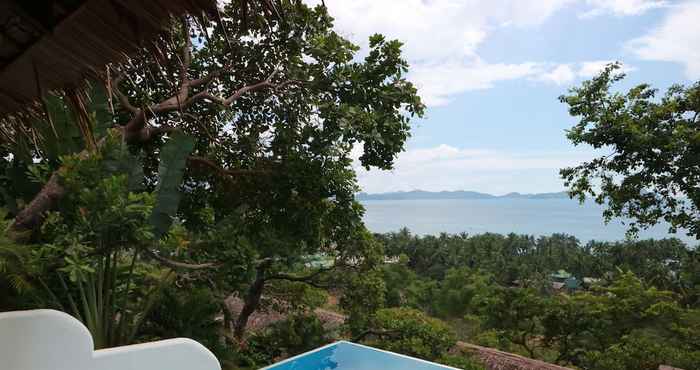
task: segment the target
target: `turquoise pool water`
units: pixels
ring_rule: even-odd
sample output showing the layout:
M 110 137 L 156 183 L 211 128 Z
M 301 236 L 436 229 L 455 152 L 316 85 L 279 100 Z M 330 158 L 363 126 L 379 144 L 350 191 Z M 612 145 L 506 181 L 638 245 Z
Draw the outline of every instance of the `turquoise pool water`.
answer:
M 320 348 L 267 367 L 260 370 L 449 370 L 453 368 L 369 347 L 348 342 L 340 341 Z

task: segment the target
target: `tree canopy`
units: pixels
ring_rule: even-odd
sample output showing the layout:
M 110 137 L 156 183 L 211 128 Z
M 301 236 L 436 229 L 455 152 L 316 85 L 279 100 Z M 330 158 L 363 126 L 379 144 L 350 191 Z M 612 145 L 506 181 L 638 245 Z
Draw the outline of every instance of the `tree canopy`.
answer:
M 647 84 L 638 85 L 623 93 L 612 90 L 614 85 L 624 78 L 619 64 L 611 64 L 596 77 L 571 90 L 559 99 L 569 107 L 569 113 L 581 120 L 567 132 L 567 136 L 574 145 L 586 144 L 610 153 L 579 165 L 561 170 L 561 174 L 572 195 L 582 200 L 591 195 L 597 202 L 608 205 L 604 215 L 608 220 L 614 217 L 625 217 L 632 220 L 629 226 L 632 233 L 663 220 L 669 223 L 671 231 L 686 229 L 692 235 L 700 239 L 700 147 L 700 82 L 687 87 L 679 85 L 672 86 L 660 97 L 658 91 Z
M 414 86 L 404 78 L 409 66 L 401 55 L 401 43 L 376 34 L 369 39 L 369 48 L 360 56 L 358 47 L 337 34 L 324 5 L 311 8 L 297 2 L 280 2 L 275 9 L 285 16 L 267 16 L 246 5 L 247 1 L 232 1 L 214 18 L 187 17 L 177 20 L 155 45 L 121 65 L 109 66 L 103 80 L 82 93 L 48 96 L 44 114 L 26 131 L 2 131 L 3 206 L 8 209 L 9 225 L 3 257 L 23 262 L 12 286 L 33 286 L 25 300 L 8 302 L 10 306 L 49 304 L 72 312 L 87 324 L 100 347 L 132 342 L 147 330 L 162 330 L 164 319 L 156 298 L 171 291 L 173 285 L 197 291 L 207 288 L 219 308 L 224 310 L 225 326 L 232 326 L 237 340 L 242 340 L 250 314 L 270 304 L 290 309 L 289 304 L 312 307 L 317 290 L 351 283 L 354 275 L 381 262 L 381 250 L 361 223 L 362 207 L 353 199 L 357 188 L 351 152 L 356 146 L 363 149 L 359 161 L 366 168 L 390 169 L 408 137 L 411 117 L 422 115 L 424 108 Z M 233 293 L 245 303 L 237 318 L 225 310 L 224 299 Z M 189 305 L 187 300 L 172 298 L 173 304 Z

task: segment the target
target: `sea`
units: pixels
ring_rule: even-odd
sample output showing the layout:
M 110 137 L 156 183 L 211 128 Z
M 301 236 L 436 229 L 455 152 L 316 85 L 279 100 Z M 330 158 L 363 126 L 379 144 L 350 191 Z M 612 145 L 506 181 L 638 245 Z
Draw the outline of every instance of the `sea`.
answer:
M 512 233 L 540 236 L 561 233 L 574 236 L 584 243 L 590 240 L 605 241 L 618 241 L 625 240 L 627 227 L 624 220 L 614 219 L 606 225 L 602 215 L 604 207 L 593 202 L 580 203 L 570 199 L 420 199 L 416 200 L 365 200 L 361 201 L 365 208 L 364 222 L 370 231 L 380 233 L 393 232 L 405 227 L 416 235 L 437 235 L 441 233 L 458 233 L 479 234 L 489 232 L 505 234 Z M 700 243 L 683 232 L 672 234 L 668 233 L 668 224 L 662 223 L 639 233 L 639 239 L 676 237 L 694 248 Z

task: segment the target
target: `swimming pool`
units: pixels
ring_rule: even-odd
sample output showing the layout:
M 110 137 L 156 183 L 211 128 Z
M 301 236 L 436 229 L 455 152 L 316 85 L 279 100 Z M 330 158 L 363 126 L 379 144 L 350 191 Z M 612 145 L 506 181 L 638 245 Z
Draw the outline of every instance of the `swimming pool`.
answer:
M 339 341 L 306 353 L 299 355 L 262 369 L 260 370 L 455 370 L 457 369 L 422 360 L 345 341 Z

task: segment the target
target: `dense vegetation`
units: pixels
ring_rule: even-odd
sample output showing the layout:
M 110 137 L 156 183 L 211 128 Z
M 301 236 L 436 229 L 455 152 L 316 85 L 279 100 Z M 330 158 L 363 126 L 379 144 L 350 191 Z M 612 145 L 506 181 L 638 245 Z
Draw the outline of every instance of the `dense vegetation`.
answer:
M 583 245 L 573 237 L 563 235 L 535 238 L 522 235 L 448 235 L 417 237 L 404 230 L 397 233 L 378 236 L 393 261 L 379 270 L 386 287 L 386 305 L 390 307 L 411 307 L 449 322 L 461 340 L 498 348 L 555 363 L 587 369 L 655 369 L 660 364 L 669 364 L 688 369 L 697 368 L 700 356 L 700 252 L 689 248 L 677 239 L 651 240 L 612 243 L 592 241 Z M 565 269 L 582 284 L 575 289 L 554 288 L 552 274 Z
M 275 306 L 299 315 L 326 299 L 326 288 L 338 289 L 361 280 L 362 273 L 381 262 L 381 250 L 361 222 L 362 208 L 353 198 L 358 189 L 350 155 L 353 146 L 364 148 L 360 161 L 366 168 L 390 169 L 409 134 L 409 120 L 425 110 L 414 86 L 405 79 L 408 66 L 402 57 L 400 42 L 372 35 L 362 56 L 357 55 L 359 48 L 336 33 L 324 6 L 310 8 L 296 1 L 243 1 L 232 1 L 212 19 L 195 16 L 172 20 L 172 28 L 125 64 L 108 66 L 103 81 L 95 81 L 83 91 L 47 95 L 38 114 L 4 122 L 0 131 L 0 175 L 3 234 L 0 241 L 0 310 L 51 307 L 69 312 L 86 324 L 99 348 L 176 335 L 195 336 L 231 363 L 256 367 L 263 361 L 245 353 L 248 317 L 255 312 Z M 244 301 L 240 312 L 232 312 L 224 300 L 233 295 Z M 319 254 L 332 263 L 314 266 L 307 262 Z

